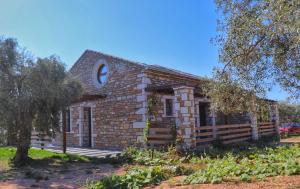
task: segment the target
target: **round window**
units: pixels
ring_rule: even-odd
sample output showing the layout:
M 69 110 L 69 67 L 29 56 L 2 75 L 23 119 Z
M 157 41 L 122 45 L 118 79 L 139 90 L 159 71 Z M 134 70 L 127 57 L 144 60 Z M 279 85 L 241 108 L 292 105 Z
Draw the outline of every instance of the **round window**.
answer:
M 97 77 L 99 83 L 102 84 L 107 80 L 107 69 L 106 65 L 101 65 L 98 70 Z

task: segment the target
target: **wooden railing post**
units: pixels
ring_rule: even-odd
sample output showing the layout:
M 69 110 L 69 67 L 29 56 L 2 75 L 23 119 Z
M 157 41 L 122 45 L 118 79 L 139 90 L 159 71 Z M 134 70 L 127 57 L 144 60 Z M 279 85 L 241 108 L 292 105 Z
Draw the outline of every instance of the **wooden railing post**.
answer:
M 66 145 L 67 141 L 66 143 L 66 123 L 67 125 L 66 121 L 67 123 L 66 116 L 66 111 L 63 111 L 63 117 L 62 115 L 63 119 L 62 129 L 63 131 L 63 153 L 66 153 L 66 147 L 67 149 Z
M 216 139 L 217 138 L 217 134 L 216 119 L 216 115 L 214 111 L 213 110 L 211 114 L 212 120 L 212 124 L 213 138 Z

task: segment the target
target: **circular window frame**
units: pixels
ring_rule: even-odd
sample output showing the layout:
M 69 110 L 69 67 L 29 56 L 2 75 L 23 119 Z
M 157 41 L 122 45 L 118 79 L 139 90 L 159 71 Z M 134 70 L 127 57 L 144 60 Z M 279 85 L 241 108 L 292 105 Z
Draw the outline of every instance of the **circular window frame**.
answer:
M 109 76 L 109 67 L 106 61 L 102 59 L 98 61 L 97 61 L 93 68 L 93 80 L 94 86 L 98 87 L 96 88 L 100 88 L 102 87 L 108 82 Z M 107 70 L 106 75 L 106 80 L 102 83 L 100 83 L 100 81 L 98 77 L 99 75 L 99 70 L 100 72 L 103 66 L 105 66 Z
M 108 71 L 107 70 L 107 66 L 105 64 L 101 64 L 98 69 L 97 74 L 97 79 L 100 85 L 101 84 L 102 84 L 106 82 L 107 80 Z M 104 76 L 105 76 L 105 80 L 103 81 L 101 81 L 101 77 Z M 106 72 L 103 72 L 103 69 L 106 68 Z

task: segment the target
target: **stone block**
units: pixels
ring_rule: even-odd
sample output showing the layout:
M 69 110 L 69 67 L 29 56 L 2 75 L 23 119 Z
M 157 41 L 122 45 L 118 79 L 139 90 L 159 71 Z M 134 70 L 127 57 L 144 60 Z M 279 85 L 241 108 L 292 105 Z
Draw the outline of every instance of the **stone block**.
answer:
M 192 105 L 191 101 L 185 101 L 184 104 L 184 106 L 191 107 Z
M 146 101 L 146 97 L 144 95 L 140 95 L 138 96 L 137 97 L 137 102 L 141 102 Z
M 181 94 L 181 99 L 184 101 L 188 100 L 188 95 L 186 93 L 182 93 L 184 94 Z
M 181 106 L 180 111 L 182 114 L 187 114 L 188 112 L 188 108 L 186 107 L 182 107 Z
M 133 128 L 145 128 L 146 124 L 146 122 L 134 122 L 133 124 Z

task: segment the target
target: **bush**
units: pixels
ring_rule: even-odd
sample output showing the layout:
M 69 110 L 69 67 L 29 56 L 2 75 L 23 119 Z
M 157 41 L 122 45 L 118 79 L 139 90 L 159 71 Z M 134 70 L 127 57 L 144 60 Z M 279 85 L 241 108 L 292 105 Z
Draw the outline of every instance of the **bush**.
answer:
M 167 152 L 163 152 L 155 150 L 150 149 L 144 150 L 139 150 L 136 148 L 134 148 L 130 147 L 132 148 L 127 148 L 123 154 L 122 155 L 124 158 L 130 160 L 130 163 L 136 164 L 149 166 L 168 165 L 172 165 L 180 163 L 180 157 L 176 152 L 175 148 L 169 148 Z
M 231 153 L 226 154 L 224 157 L 217 159 L 212 159 L 208 157 L 201 158 L 203 159 L 201 160 L 207 163 L 207 168 L 200 170 L 195 173 L 190 175 L 185 178 L 184 183 L 188 184 L 213 183 L 218 183 L 224 181 L 228 179 L 237 177 L 244 181 L 249 181 L 252 179 L 262 179 L 266 177 L 272 176 L 283 175 L 289 175 L 300 174 L 300 167 L 299 163 L 300 153 L 300 149 L 298 145 L 288 147 L 286 146 L 274 148 L 257 149 L 253 152 L 248 154 L 247 153 L 235 156 Z
M 91 189 L 125 189 L 129 188 L 134 189 L 138 189 L 148 185 L 154 184 L 158 184 L 159 183 L 167 177 L 164 173 L 162 168 L 158 166 L 155 167 L 151 167 L 146 169 L 135 169 L 128 172 L 124 175 L 120 176 L 113 175 L 105 178 L 95 183 L 92 183 L 88 184 L 88 188 Z

